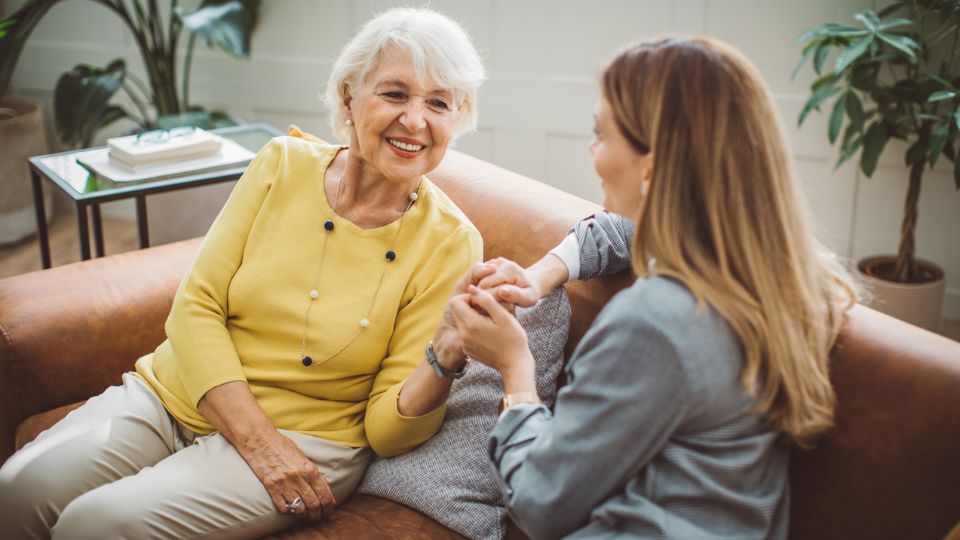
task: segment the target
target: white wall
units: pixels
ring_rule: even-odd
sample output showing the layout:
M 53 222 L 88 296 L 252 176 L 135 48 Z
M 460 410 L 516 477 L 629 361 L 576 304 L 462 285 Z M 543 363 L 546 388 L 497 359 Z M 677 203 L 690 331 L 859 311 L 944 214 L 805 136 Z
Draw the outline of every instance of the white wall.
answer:
M 789 79 L 800 53 L 793 40 L 801 31 L 828 21 L 848 22 L 856 11 L 873 6 L 873 0 L 676 0 L 670 3 L 656 0 L 434 0 L 430 5 L 462 22 L 471 32 L 486 61 L 490 79 L 480 92 L 480 131 L 461 140 L 459 149 L 597 202 L 601 195 L 587 152 L 598 68 L 616 48 L 636 38 L 670 32 L 707 34 L 735 44 L 757 64 L 774 93 L 793 148 L 797 169 L 809 198 L 821 236 L 836 251 L 852 258 L 895 251 L 907 177 L 902 148 L 890 145 L 874 178 L 864 179 L 853 164 L 833 172 L 836 152 L 826 140 L 826 114 L 813 114 L 801 130 L 796 127 L 797 114 L 805 99 L 813 71 L 806 67 L 794 82 Z M 283 129 L 289 122 L 330 137 L 318 99 L 333 58 L 355 28 L 375 12 L 403 2 L 380 0 L 267 0 L 253 44 L 253 60 L 246 62 L 234 61 L 218 51 L 198 49 L 193 75 L 192 100 L 213 107 L 223 107 L 242 120 L 267 122 Z M 48 100 L 59 73 L 80 61 L 101 65 L 122 54 L 133 69 L 139 70 L 139 60 L 129 35 L 106 9 L 86 1 L 72 0 L 55 7 L 39 27 L 26 50 L 14 81 L 16 91 Z M 954 190 L 951 172 L 943 165 L 925 176 L 918 236 L 918 254 L 944 266 L 949 280 L 944 315 L 960 318 L 960 245 L 954 237 L 960 229 L 960 193 Z M 176 231 L 164 225 L 195 212 L 209 220 L 229 186 L 221 186 L 201 195 L 200 190 L 153 197 L 149 202 L 155 241 L 202 232 L 204 224 Z M 7 0 L 8 13 L 23 0 Z

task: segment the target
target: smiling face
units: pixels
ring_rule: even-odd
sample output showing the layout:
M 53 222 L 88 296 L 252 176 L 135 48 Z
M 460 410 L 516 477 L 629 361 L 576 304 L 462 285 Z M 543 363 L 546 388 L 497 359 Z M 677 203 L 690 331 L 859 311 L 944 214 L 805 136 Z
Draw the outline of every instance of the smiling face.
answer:
M 642 154 L 635 149 L 623 135 L 617 125 L 610 105 L 606 98 L 602 97 L 595 109 L 594 139 L 590 142 L 590 150 L 594 160 L 594 167 L 601 180 L 601 186 L 604 192 L 603 205 L 606 209 L 629 218 L 634 218 L 649 186 L 653 152 Z
M 399 48 L 391 46 L 385 49 L 379 57 L 378 67 L 369 74 L 353 95 L 347 95 L 344 100 L 348 118 L 353 121 L 350 147 L 370 166 L 389 181 L 400 183 L 413 183 L 440 164 L 452 139 L 457 115 L 454 89 L 442 87 L 430 81 L 418 81 L 411 57 Z

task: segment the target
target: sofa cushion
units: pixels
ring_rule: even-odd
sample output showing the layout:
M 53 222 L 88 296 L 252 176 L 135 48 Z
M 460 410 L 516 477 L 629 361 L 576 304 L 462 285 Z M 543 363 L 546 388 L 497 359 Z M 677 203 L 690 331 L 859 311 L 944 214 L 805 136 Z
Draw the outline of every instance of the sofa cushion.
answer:
M 498 408 L 503 392 L 502 380 L 498 372 L 474 361 L 466 375 L 454 382 L 443 426 L 434 437 L 413 451 L 393 458 L 374 460 L 357 492 L 393 500 L 420 511 L 453 530 L 473 539 L 500 539 L 506 534 L 507 516 L 501 501 L 501 493 L 487 455 L 487 437 L 497 421 Z M 564 290 L 560 288 L 543 299 L 534 308 L 517 310 L 518 319 L 527 332 L 530 348 L 536 360 L 537 388 L 542 399 L 550 406 L 555 396 L 557 379 L 563 365 L 563 353 L 569 327 L 570 307 Z

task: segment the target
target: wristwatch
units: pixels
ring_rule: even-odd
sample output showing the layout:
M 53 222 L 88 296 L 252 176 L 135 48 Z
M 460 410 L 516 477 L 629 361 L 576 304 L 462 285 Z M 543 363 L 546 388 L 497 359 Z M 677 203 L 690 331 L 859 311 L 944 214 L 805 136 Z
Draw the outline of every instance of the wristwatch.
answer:
M 522 403 L 527 403 L 538 404 L 542 402 L 536 392 L 515 392 L 517 393 L 506 394 L 502 399 L 500 410 L 501 413 L 515 405 Z
M 450 370 L 441 365 L 438 360 L 432 345 L 432 341 L 430 341 L 426 348 L 426 356 L 427 360 L 437 377 L 444 378 L 442 377 L 457 379 L 463 377 L 466 372 L 470 362 L 465 362 L 462 368 L 457 371 Z

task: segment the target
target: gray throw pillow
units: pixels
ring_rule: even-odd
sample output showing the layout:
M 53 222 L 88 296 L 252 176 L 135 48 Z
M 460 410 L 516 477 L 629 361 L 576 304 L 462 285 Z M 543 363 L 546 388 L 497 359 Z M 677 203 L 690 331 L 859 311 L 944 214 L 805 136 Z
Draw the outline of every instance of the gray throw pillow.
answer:
M 487 437 L 497 421 L 498 410 L 503 393 L 502 379 L 497 371 L 473 361 L 465 376 L 454 382 L 443 426 L 435 436 L 419 447 L 405 454 L 387 459 L 376 459 L 370 466 L 357 492 L 395 501 L 423 513 L 456 532 L 476 540 L 501 539 L 506 531 L 506 513 L 501 501 L 501 495 L 487 452 Z M 561 287 L 544 297 L 534 308 L 516 310 L 518 319 L 528 334 L 529 346 L 535 358 L 538 394 L 551 407 L 556 394 L 557 378 L 562 369 L 564 348 L 567 338 L 571 311 L 565 290 Z

